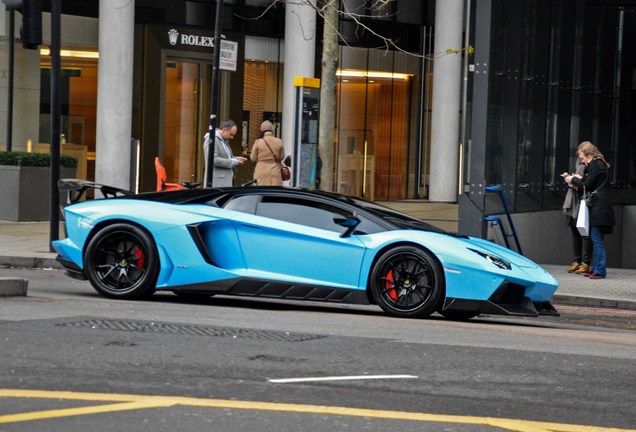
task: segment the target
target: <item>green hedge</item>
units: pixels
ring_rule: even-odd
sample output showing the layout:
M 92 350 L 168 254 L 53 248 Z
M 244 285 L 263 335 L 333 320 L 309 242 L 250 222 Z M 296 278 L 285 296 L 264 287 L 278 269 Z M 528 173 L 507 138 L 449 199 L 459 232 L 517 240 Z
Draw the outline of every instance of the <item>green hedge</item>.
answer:
M 19 151 L 0 151 L 0 165 L 19 166 L 46 167 L 50 166 L 50 154 L 46 153 L 31 153 Z M 78 164 L 78 158 L 71 155 L 60 155 L 60 166 L 68 168 L 76 168 Z

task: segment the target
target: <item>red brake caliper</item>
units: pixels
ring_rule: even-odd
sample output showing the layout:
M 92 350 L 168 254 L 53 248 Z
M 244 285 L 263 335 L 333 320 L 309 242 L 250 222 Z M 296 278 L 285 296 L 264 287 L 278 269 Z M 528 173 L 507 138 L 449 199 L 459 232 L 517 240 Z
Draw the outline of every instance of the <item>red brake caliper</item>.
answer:
M 385 284 L 385 288 L 388 295 L 393 301 L 397 301 L 397 295 L 395 287 L 395 282 L 393 276 L 392 270 L 389 270 L 387 274 L 386 273 Z
M 136 264 L 138 269 L 143 269 L 145 266 L 145 257 L 142 249 L 138 247 L 135 247 L 135 254 Z

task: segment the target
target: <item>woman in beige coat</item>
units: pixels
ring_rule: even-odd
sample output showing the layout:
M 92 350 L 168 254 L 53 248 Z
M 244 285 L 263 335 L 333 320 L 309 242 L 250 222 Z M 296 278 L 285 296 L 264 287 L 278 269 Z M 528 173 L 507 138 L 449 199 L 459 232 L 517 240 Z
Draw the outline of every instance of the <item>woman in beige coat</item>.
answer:
M 274 136 L 274 128 L 271 122 L 266 120 L 261 125 L 261 137 L 254 142 L 250 156 L 251 160 L 256 162 L 253 178 L 257 180 L 257 185 L 262 186 L 282 186 L 281 167 L 281 161 L 285 158 L 284 147 L 281 139 Z

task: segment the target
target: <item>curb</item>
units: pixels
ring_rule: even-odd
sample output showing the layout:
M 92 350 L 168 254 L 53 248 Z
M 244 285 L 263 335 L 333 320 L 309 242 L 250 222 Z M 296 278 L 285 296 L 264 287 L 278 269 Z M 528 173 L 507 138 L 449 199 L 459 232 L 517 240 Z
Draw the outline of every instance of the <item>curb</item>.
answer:
M 20 268 L 49 268 L 62 269 L 61 264 L 57 260 L 53 258 L 43 257 L 33 257 L 11 256 L 0 256 L 0 266 L 6 266 Z
M 9 296 L 27 296 L 28 280 L 21 279 L 0 277 L 0 297 Z
M 636 310 L 636 302 L 628 300 L 617 300 L 597 298 L 566 295 L 554 295 L 552 298 L 552 302 L 556 305 L 590 307 L 629 310 Z

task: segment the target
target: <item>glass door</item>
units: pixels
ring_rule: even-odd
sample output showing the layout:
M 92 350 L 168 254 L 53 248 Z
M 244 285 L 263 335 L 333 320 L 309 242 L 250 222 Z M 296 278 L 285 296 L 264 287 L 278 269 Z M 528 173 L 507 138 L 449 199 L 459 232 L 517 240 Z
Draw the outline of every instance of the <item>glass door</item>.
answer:
M 409 145 L 410 95 L 412 88 L 409 74 L 358 70 L 340 70 L 337 89 L 338 111 L 337 121 L 340 126 L 338 131 L 337 176 L 337 191 L 349 195 L 357 196 L 372 200 L 393 200 L 406 198 L 409 177 L 408 164 Z
M 185 181 L 197 181 L 198 150 L 201 103 L 200 92 L 201 74 L 204 69 L 199 62 L 173 60 L 169 59 L 166 63 L 165 74 L 164 128 L 163 132 L 164 142 L 162 161 L 167 173 L 167 182 L 178 183 Z

